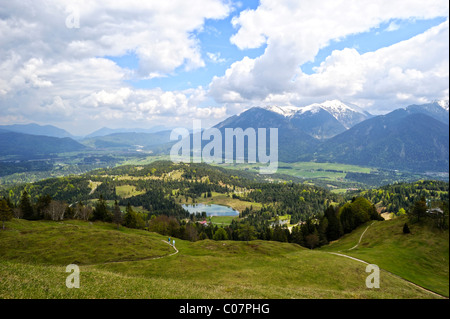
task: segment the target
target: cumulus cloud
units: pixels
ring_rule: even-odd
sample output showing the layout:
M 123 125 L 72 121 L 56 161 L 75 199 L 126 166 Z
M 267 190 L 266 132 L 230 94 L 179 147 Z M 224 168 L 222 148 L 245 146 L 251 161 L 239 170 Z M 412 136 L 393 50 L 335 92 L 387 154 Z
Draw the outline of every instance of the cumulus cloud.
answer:
M 447 21 L 423 33 L 408 40 L 371 52 L 360 54 L 354 49 L 346 49 L 333 52 L 319 67 L 315 68 L 315 73 L 311 75 L 304 74 L 298 78 L 298 92 L 306 94 L 311 90 L 318 90 L 328 96 L 340 96 L 347 99 L 362 100 L 365 105 L 369 99 L 377 102 L 379 111 L 384 111 L 410 103 L 419 103 L 442 98 L 448 98 L 449 76 L 448 70 L 449 66 L 448 54 L 449 50 L 449 25 Z
M 218 0 L 168 1 L 109 1 L 105 0 L 93 1 L 86 0 L 72 1 L 54 1 L 31 1 L 27 2 L 3 1 L 0 11 L 0 28 L 4 31 L 0 37 L 2 51 L 13 50 L 27 59 L 38 56 L 49 58 L 85 58 L 99 56 L 120 56 L 134 51 L 140 61 L 140 71 L 144 76 L 153 73 L 167 73 L 182 65 L 189 69 L 204 65 L 196 38 L 192 36 L 192 32 L 201 30 L 206 19 L 224 19 L 229 13 L 230 7 Z M 67 24 L 67 18 L 74 15 L 78 16 L 79 27 L 73 28 Z
M 353 48 L 335 51 L 309 74 L 302 73 L 301 66 L 315 59 L 319 51 L 334 41 L 340 41 L 351 35 L 364 33 L 389 23 L 385 31 L 394 30 L 402 19 L 429 19 L 448 15 L 449 1 L 439 0 L 370 1 L 362 0 L 280 1 L 262 0 L 257 8 L 242 11 L 230 20 L 235 30 L 229 41 L 245 54 L 248 49 L 263 48 L 264 52 L 258 57 L 244 57 L 231 63 L 226 71 L 198 87 L 168 91 L 155 87 L 144 89 L 133 87 L 131 80 L 169 78 L 178 72 L 190 72 L 209 64 L 226 65 L 230 56 L 217 51 L 217 47 L 203 47 L 198 35 L 203 32 L 218 34 L 222 31 L 204 23 L 209 19 L 225 19 L 240 5 L 224 0 L 119 1 L 61 0 L 0 1 L 0 121 L 3 125 L 12 121 L 50 123 L 70 126 L 76 134 L 102 126 L 147 126 L 151 123 L 177 125 L 195 118 L 201 118 L 211 124 L 251 106 L 264 104 L 301 105 L 336 98 L 381 111 L 411 103 L 448 97 L 448 21 L 415 37 L 379 50 L 362 54 Z M 118 66 L 110 57 L 132 56 L 136 58 L 136 69 Z
M 169 110 L 176 110 L 175 115 L 191 105 L 189 96 L 181 92 L 166 92 L 154 90 L 143 92 L 131 88 L 125 81 L 130 78 L 147 79 L 167 76 L 179 68 L 189 71 L 204 66 L 199 41 L 194 34 L 202 31 L 206 19 L 224 19 L 232 9 L 230 5 L 220 0 L 205 0 L 141 1 L 137 0 L 117 1 L 100 0 L 96 1 L 85 0 L 69 1 L 50 0 L 20 1 L 0 1 L 0 104 L 2 119 L 15 118 L 34 121 L 56 119 L 79 122 L 87 126 L 82 120 L 83 115 L 93 120 L 101 120 L 102 116 L 109 116 L 115 119 L 126 118 L 128 110 L 143 104 L 144 96 L 158 105 L 150 110 L 156 114 L 168 114 Z M 132 53 L 138 60 L 137 70 L 122 68 L 106 57 L 118 57 Z M 98 113 L 100 109 L 107 109 L 111 112 Z M 137 116 L 146 117 L 139 112 Z M 52 109 L 52 117 L 48 114 Z
M 180 91 L 164 91 L 160 89 L 139 89 L 121 88 L 117 90 L 103 90 L 93 93 L 81 100 L 80 104 L 88 109 L 91 106 L 100 109 L 107 109 L 112 111 L 115 119 L 119 119 L 133 121 L 148 121 L 160 119 L 167 122 L 168 126 L 181 125 L 191 125 L 193 119 L 215 120 L 221 119 L 226 115 L 226 107 L 202 107 L 198 106 L 206 99 L 206 91 L 200 87 L 199 88 Z
M 220 57 L 221 55 L 221 53 L 219 52 L 215 53 L 207 52 L 206 54 L 210 61 L 214 63 L 222 63 L 226 61 L 226 59 Z
M 401 27 L 394 21 L 392 21 L 389 25 L 385 30 L 385 31 L 390 32 L 398 30 Z
M 408 101 L 434 97 L 438 98 L 446 93 L 444 87 L 448 85 L 448 74 L 444 69 L 448 64 L 448 21 L 422 35 L 376 52 L 360 55 L 356 49 L 347 49 L 333 52 L 320 67 L 315 69 L 315 74 L 309 75 L 302 73 L 301 67 L 304 63 L 313 61 L 320 49 L 329 45 L 331 41 L 339 41 L 350 35 L 367 32 L 394 19 L 426 19 L 442 16 L 448 16 L 448 1 L 435 0 L 427 2 L 419 1 L 342 1 L 328 0 L 312 2 L 283 0 L 275 2 L 262 0 L 258 9 L 244 11 L 231 21 L 238 31 L 231 37 L 231 42 L 242 50 L 266 46 L 264 54 L 253 59 L 247 57 L 232 64 L 223 76 L 215 77 L 210 85 L 210 93 L 215 99 L 224 103 L 270 103 L 281 101 L 290 104 L 303 104 L 325 98 L 340 98 L 352 101 L 360 101 L 367 105 L 373 105 L 375 100 L 392 102 L 400 100 L 409 94 Z

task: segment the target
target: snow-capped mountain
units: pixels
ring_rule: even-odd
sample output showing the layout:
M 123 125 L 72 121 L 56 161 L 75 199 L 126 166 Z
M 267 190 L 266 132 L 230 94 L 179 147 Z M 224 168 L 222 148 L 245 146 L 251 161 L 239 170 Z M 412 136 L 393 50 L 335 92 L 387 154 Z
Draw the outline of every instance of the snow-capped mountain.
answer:
M 417 105 L 410 105 L 404 109 L 411 114 L 414 113 L 422 113 L 432 117 L 448 125 L 449 125 L 449 100 L 439 100 L 432 103 Z
M 344 103 L 338 100 L 330 100 L 322 103 L 316 103 L 302 107 L 290 106 L 268 106 L 264 109 L 282 115 L 292 124 L 314 137 L 320 139 L 329 138 L 338 134 L 371 117 L 371 115 L 357 106 L 352 104 Z
M 301 107 L 289 106 L 278 106 L 272 105 L 274 106 L 266 106 L 265 109 L 272 112 L 277 113 L 285 117 L 289 117 L 293 116 L 296 112 L 300 111 L 303 109 Z
M 227 128 L 278 128 L 278 145 L 279 161 L 284 162 L 307 161 L 323 161 L 370 166 L 390 169 L 411 170 L 419 172 L 431 171 L 436 172 L 448 172 L 448 125 L 449 119 L 448 102 L 442 101 L 419 105 L 411 105 L 407 107 L 397 109 L 385 115 L 372 116 L 356 106 L 334 100 L 321 103 L 317 103 L 302 107 L 285 106 L 253 107 L 239 114 L 230 117 L 215 126 L 223 132 Z
M 341 123 L 344 127 L 349 128 L 371 117 L 371 114 L 370 114 L 354 104 L 344 103 L 338 100 L 332 100 L 330 101 L 326 101 L 320 104 L 315 104 L 305 107 L 309 108 L 313 106 L 322 108 L 328 112 Z
M 449 100 L 439 100 L 435 102 L 444 109 L 444 110 L 449 111 Z

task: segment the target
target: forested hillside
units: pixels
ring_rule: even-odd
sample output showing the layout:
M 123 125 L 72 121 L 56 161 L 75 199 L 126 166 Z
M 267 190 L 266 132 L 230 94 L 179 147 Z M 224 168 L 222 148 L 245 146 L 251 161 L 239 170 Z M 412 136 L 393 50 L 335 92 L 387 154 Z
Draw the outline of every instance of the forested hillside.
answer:
M 62 220 L 67 219 L 99 220 L 121 224 L 128 227 L 145 229 L 194 241 L 201 239 L 216 238 L 239 240 L 259 239 L 292 242 L 311 248 L 318 247 L 338 238 L 370 220 L 382 220 L 380 212 L 392 212 L 396 214 L 406 214 L 416 202 L 425 198 L 436 205 L 448 200 L 448 183 L 437 181 L 419 181 L 414 183 L 390 185 L 371 190 L 350 193 L 343 196 L 319 187 L 283 179 L 281 174 L 277 179 L 268 180 L 263 176 L 246 171 L 231 170 L 202 164 L 188 164 L 158 161 L 148 165 L 138 166 L 129 165 L 108 169 L 98 169 L 83 175 L 49 179 L 30 184 L 19 185 L 0 191 L 15 217 L 33 220 L 42 219 Z M 212 203 L 216 201 L 223 205 L 239 208 L 239 216 L 231 218 L 224 224 L 211 223 L 211 218 L 203 214 L 190 215 L 181 204 Z

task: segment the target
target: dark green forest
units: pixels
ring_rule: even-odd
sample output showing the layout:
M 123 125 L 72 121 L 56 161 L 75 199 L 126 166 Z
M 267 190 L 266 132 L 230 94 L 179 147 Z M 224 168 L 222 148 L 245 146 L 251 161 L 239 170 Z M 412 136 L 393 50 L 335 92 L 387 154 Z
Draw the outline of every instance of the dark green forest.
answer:
M 383 220 L 379 213 L 386 212 L 404 214 L 413 212 L 417 202 L 424 202 L 430 207 L 445 207 L 441 203 L 448 203 L 448 183 L 440 181 L 418 181 L 414 183 L 403 183 L 349 193 L 344 196 L 332 193 L 323 188 L 282 179 L 267 181 L 264 176 L 245 171 L 229 170 L 204 164 L 178 164 L 167 161 L 159 161 L 148 165 L 138 166 L 127 165 L 109 169 L 98 169 L 82 175 L 47 179 L 38 182 L 14 186 L 0 191 L 0 195 L 3 199 L 4 220 L 13 217 L 33 220 L 46 219 L 56 220 L 75 219 L 110 222 L 124 227 L 139 228 L 193 241 L 204 239 L 252 240 L 257 239 L 296 243 L 309 248 L 315 248 L 337 239 L 370 220 Z M 180 198 L 194 202 L 202 198 L 211 197 L 213 193 L 226 195 L 231 199 L 250 203 L 229 225 L 219 226 L 209 222 L 206 214 L 191 215 L 180 205 Z M 117 188 L 127 187 L 134 189 L 130 196 L 120 196 Z M 289 220 L 281 223 L 280 216 L 289 216 Z M 287 224 L 291 225 L 290 231 Z

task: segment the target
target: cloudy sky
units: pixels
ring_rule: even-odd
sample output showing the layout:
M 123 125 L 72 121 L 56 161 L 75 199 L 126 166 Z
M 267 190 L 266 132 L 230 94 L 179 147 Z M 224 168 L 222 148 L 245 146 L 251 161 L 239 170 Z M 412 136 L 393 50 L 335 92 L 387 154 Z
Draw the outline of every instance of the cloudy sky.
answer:
M 0 124 L 27 123 L 52 124 L 78 135 L 87 134 L 101 127 L 149 127 L 162 124 L 170 127 L 191 125 L 191 119 L 201 119 L 204 125 L 212 125 L 249 107 L 265 105 L 289 105 L 302 106 L 335 98 L 358 105 L 374 114 L 382 114 L 399 107 L 449 98 L 449 5 L 447 0 L 269 0 L 192 0 L 148 1 L 136 0 L 16 0 L 0 0 Z

